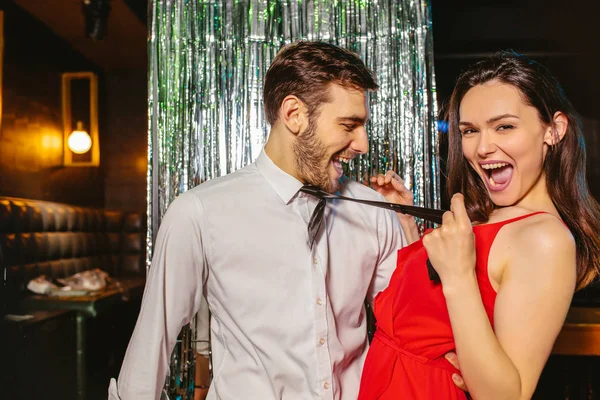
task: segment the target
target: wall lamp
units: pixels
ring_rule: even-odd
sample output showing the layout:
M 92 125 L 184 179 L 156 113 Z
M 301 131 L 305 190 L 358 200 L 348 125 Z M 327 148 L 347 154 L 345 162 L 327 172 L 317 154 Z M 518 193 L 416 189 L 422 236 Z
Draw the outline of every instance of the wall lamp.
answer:
M 98 87 L 97 76 L 92 72 L 70 72 L 62 74 L 62 101 L 64 149 L 64 166 L 80 166 L 85 167 L 100 165 L 100 152 L 98 126 Z

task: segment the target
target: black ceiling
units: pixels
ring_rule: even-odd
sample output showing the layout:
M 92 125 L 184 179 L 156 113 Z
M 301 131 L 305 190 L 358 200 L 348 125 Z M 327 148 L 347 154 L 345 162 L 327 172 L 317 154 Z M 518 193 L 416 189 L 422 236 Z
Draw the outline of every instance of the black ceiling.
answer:
M 145 24 L 147 24 L 147 20 L 148 12 L 147 13 L 148 5 L 148 0 L 124 0 L 125 2 L 139 20 Z
M 600 60 L 600 0 L 569 1 L 563 0 L 432 0 L 432 15 L 436 77 L 440 101 L 448 97 L 458 73 L 468 65 L 488 54 L 498 50 L 511 49 L 524 53 L 548 66 L 562 83 L 567 94 L 581 113 L 589 117 L 600 119 L 600 82 L 597 71 Z

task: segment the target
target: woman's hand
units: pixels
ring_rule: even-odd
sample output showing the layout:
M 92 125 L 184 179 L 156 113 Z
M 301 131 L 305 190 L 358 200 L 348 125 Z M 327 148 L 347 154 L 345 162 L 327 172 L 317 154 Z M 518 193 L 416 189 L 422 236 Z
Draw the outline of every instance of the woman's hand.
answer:
M 385 175 L 379 174 L 370 178 L 371 186 L 379 193 L 385 197 L 388 202 L 412 206 L 414 200 L 412 191 L 407 188 L 398 174 L 389 169 Z M 413 217 L 407 214 L 397 213 L 397 215 L 409 244 L 417 241 L 420 237 L 420 232 Z
M 458 193 L 451 198 L 451 210 L 443 214 L 442 225 L 423 237 L 423 244 L 427 251 L 430 261 L 439 275 L 445 290 L 451 288 L 454 283 L 464 281 L 465 277 L 474 277 L 476 260 L 475 241 L 471 222 L 468 216 L 464 203 L 464 198 L 462 194 Z

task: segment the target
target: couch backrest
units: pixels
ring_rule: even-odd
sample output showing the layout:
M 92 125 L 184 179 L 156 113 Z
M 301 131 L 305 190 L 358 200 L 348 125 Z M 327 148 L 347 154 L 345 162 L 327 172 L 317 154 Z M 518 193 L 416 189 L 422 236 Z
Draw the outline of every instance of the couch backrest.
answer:
M 53 278 L 62 278 L 84 270 L 99 268 L 104 270 L 112 276 L 145 275 L 145 216 L 139 213 L 126 213 L 101 209 L 88 208 L 53 202 L 5 197 L 0 197 L 0 243 L 9 291 L 24 292 L 28 281 L 43 274 Z

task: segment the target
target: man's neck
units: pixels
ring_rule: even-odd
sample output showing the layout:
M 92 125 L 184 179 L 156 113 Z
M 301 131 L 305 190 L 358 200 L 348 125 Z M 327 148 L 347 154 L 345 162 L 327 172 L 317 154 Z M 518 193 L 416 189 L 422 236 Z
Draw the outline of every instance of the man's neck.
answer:
M 271 130 L 270 134 L 264 149 L 265 153 L 274 164 L 286 173 L 299 180 L 302 180 L 298 177 L 295 160 L 295 155 L 292 149 L 292 143 L 288 140 L 286 140 L 284 133 Z

